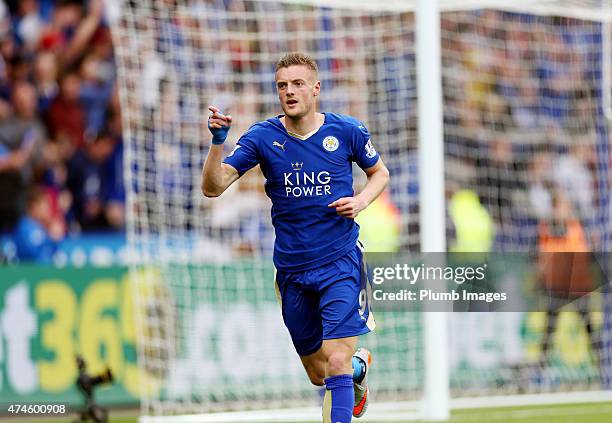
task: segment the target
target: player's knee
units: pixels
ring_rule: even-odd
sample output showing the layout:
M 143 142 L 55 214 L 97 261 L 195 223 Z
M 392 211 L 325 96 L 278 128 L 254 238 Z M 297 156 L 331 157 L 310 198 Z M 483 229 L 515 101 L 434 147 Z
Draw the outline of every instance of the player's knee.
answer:
M 351 366 L 351 356 L 341 351 L 333 352 L 327 357 L 327 373 L 330 375 L 337 375 L 345 373 Z

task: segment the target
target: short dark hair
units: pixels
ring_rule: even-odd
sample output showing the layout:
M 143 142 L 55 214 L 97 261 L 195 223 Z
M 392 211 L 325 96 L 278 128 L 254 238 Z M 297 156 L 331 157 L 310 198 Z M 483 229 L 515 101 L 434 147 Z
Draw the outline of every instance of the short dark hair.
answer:
M 291 66 L 297 66 L 302 65 L 307 67 L 312 70 L 316 73 L 318 73 L 318 67 L 315 60 L 310 56 L 306 54 L 299 52 L 292 52 L 284 55 L 276 64 L 276 71 L 282 68 L 287 68 Z

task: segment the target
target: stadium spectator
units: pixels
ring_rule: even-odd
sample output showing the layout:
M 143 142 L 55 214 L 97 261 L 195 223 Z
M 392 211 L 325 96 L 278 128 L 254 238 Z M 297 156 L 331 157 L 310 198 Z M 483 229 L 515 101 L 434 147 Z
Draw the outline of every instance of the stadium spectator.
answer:
M 68 163 L 68 178 L 67 185 L 74 199 L 73 206 L 73 213 L 82 229 L 108 229 L 110 224 L 106 216 L 109 195 L 108 178 L 108 164 L 115 147 L 115 140 L 106 132 L 102 132 L 86 142 L 83 148 L 76 153 Z
M 563 38 L 560 34 L 547 33 L 546 37 L 547 49 L 541 53 L 538 59 L 537 74 L 540 84 L 540 99 L 541 109 L 545 117 L 549 118 L 549 123 L 552 127 L 557 128 L 567 125 L 567 121 L 576 80 L 582 79 L 578 63 L 565 45 Z
M 114 88 L 114 75 L 103 62 L 93 55 L 87 55 L 83 60 L 80 68 L 81 84 L 79 95 L 80 104 L 85 110 L 87 130 L 96 133 L 102 130 L 105 126 L 106 112 L 107 107 Z
M 116 105 L 112 103 L 107 114 L 108 118 L 107 127 L 109 137 L 113 139 L 115 143 L 114 149 L 106 164 L 106 182 L 108 189 L 105 211 L 106 219 L 112 228 L 121 229 L 125 223 L 125 188 L 123 174 L 124 163 L 123 158 L 123 142 L 121 128 L 121 117 L 118 104 L 118 99 Z
M 36 113 L 37 103 L 37 96 L 35 88 L 29 83 L 21 81 L 14 84 L 11 98 L 12 112 L 7 118 L 0 122 L 0 147 L 4 152 L 4 168 L 0 173 L 0 222 L 0 227 L 5 230 L 10 230 L 17 221 L 25 206 L 25 194 L 28 187 L 33 181 L 36 168 L 42 165 L 43 158 L 42 153 L 46 137 L 46 131 Z
M 57 84 L 58 73 L 57 60 L 55 54 L 48 52 L 42 52 L 35 58 L 34 71 L 34 79 L 38 94 L 38 111 L 43 114 L 47 111 L 52 102 L 58 94 L 59 90 L 58 83 Z
M 514 191 L 520 189 L 525 188 L 517 177 L 520 169 L 512 150 L 513 145 L 511 141 L 500 137 L 494 140 L 488 145 L 481 145 L 480 148 L 487 148 L 488 152 L 477 160 L 477 168 L 478 178 L 477 185 L 480 189 L 479 196 L 482 200 L 483 205 L 488 209 L 495 221 L 501 225 L 509 223 L 510 215 L 512 208 L 512 199 Z
M 44 29 L 41 35 L 40 46 L 44 50 L 52 52 L 60 57 L 66 48 L 68 40 L 78 23 L 82 13 L 82 7 L 78 2 L 72 1 L 61 1 L 51 5 L 47 18 L 50 22 Z
M 534 157 L 529 166 L 528 170 L 529 174 L 528 179 L 528 193 L 531 215 L 539 220 L 550 217 L 552 210 L 552 200 L 550 192 L 550 188 L 552 184 L 551 176 L 552 160 L 550 153 L 546 152 L 539 152 Z
M 113 47 L 110 29 L 104 26 L 98 26 L 91 39 L 88 47 L 88 52 L 102 62 L 100 65 L 104 67 L 103 74 L 109 79 L 115 76 L 115 69 Z
M 39 44 L 41 34 L 43 30 L 44 23 L 39 13 L 39 6 L 37 0 L 22 0 L 18 2 L 18 7 L 15 19 L 15 34 L 23 52 L 30 53 L 36 51 Z
M 552 169 L 552 178 L 559 186 L 563 188 L 571 201 L 575 204 L 578 217 L 584 219 L 590 217 L 594 203 L 594 194 L 593 190 L 594 184 L 594 180 L 588 165 L 591 153 L 591 146 L 583 141 L 579 143 L 573 143 L 568 147 L 564 149 L 564 154 L 560 154 L 554 161 Z
M 21 52 L 18 52 L 11 57 L 8 69 L 9 69 L 9 79 L 14 86 L 17 82 L 29 82 L 31 71 L 32 73 L 32 63 L 30 62 L 30 58 Z
M 453 252 L 489 252 L 493 244 L 495 234 L 493 226 L 493 221 L 488 211 L 481 205 L 477 194 L 473 191 L 465 189 L 460 189 L 453 193 L 449 203 L 449 215 L 453 223 L 455 235 L 454 240 L 449 250 Z
M 522 130 L 527 131 L 537 130 L 537 128 L 541 128 L 543 125 L 540 114 L 539 99 L 536 87 L 531 84 L 527 84 L 518 88 L 518 92 L 513 96 L 508 99 L 514 123 Z
M 18 259 L 22 262 L 34 262 L 44 264 L 49 264 L 53 262 L 53 257 L 57 250 L 59 241 L 64 237 L 64 230 L 60 222 L 54 220 L 52 216 L 51 209 L 48 197 L 44 190 L 39 187 L 33 187 L 29 192 L 27 196 L 27 201 L 26 214 L 20 218 L 14 232 L 14 241 L 16 246 Z
M 50 204 L 50 208 L 53 219 L 59 223 L 65 230 L 68 229 L 69 223 L 74 220 L 70 212 L 72 201 L 72 196 L 67 187 L 67 170 L 65 162 L 66 153 L 65 152 L 66 148 L 60 143 L 57 142 L 47 143 L 44 153 L 46 167 L 40 179 L 40 186 L 43 187 L 48 196 Z M 72 153 L 72 148 L 69 152 Z
M 9 33 L 11 25 L 11 22 L 8 8 L 7 7 L 3 0 L 0 0 L 0 39 L 4 39 L 9 38 Z
M 61 56 L 64 67 L 69 67 L 75 64 L 83 55 L 102 20 L 104 4 L 103 0 L 92 0 L 88 2 L 88 10 L 83 14 L 82 2 L 67 2 L 68 7 L 72 6 L 68 11 L 74 14 L 78 13 L 79 19 L 74 27 L 75 21 L 69 21 L 71 25 L 68 28 L 69 36 L 65 37 L 67 39 L 66 48 L 62 50 Z M 72 14 L 67 16 L 73 17 Z
M 86 127 L 86 123 L 85 113 L 79 99 L 81 83 L 79 76 L 73 72 L 69 72 L 62 77 L 60 83 L 60 92 L 58 97 L 52 102 L 47 115 L 47 123 L 49 128 L 54 139 L 61 142 L 66 139 L 73 149 L 78 149 L 83 145 Z
M 0 230 L 9 228 L 16 219 L 18 212 L 14 196 L 8 195 L 5 188 L 9 188 L 10 184 L 9 181 L 19 179 L 19 171 L 27 162 L 31 157 L 34 147 L 32 143 L 28 142 L 16 150 L 11 151 L 2 143 L 0 143 L 0 192 L 3 196 L 3 200 L 6 199 L 0 206 Z M 15 192 L 11 188 L 10 193 Z

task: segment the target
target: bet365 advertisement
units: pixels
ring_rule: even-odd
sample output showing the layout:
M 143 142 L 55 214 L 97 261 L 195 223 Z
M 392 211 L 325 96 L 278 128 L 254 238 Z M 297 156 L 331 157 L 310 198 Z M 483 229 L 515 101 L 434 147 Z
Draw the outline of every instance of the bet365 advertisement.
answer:
M 105 405 L 137 403 L 141 388 L 171 392 L 185 388 L 187 373 L 173 372 L 165 382 L 139 372 L 137 365 L 136 334 L 132 284 L 126 267 L 97 268 L 93 267 L 56 269 L 48 267 L 0 267 L 0 404 L 22 403 L 56 403 L 74 405 L 81 404 L 83 400 L 75 385 L 78 375 L 76 356 L 83 356 L 89 375 L 102 374 L 109 367 L 115 379 L 96 390 L 96 401 Z M 287 373 L 304 375 L 281 320 L 271 284 L 266 284 L 266 307 L 252 308 L 263 290 L 236 290 L 229 305 L 227 296 L 216 297 L 204 294 L 228 287 L 228 278 L 210 280 L 213 291 L 202 290 L 192 308 L 182 309 L 187 314 L 181 326 L 192 357 L 182 357 L 187 364 L 197 361 L 199 368 L 208 369 L 199 376 L 211 381 L 218 377 L 242 387 L 251 373 L 245 366 L 258 372 L 256 376 L 271 379 L 289 375 L 271 371 L 267 365 L 252 366 L 250 360 L 239 360 L 250 352 L 270 349 L 288 365 L 280 366 Z M 450 313 L 451 336 L 451 383 L 461 387 L 476 374 L 481 374 L 482 383 L 495 384 L 501 376 L 515 377 L 512 363 L 535 363 L 541 355 L 542 340 L 546 325 L 545 313 L 518 313 Z M 553 367 L 566 370 L 564 374 L 595 378 L 598 372 L 592 356 L 590 342 L 578 313 L 568 313 L 559 318 L 553 339 Z M 395 311 L 379 313 L 377 317 L 378 326 L 371 339 L 364 339 L 380 357 L 385 357 L 384 347 L 408 357 L 422 350 L 422 322 L 418 313 Z M 267 338 L 243 329 L 250 322 L 266 322 L 271 336 Z M 391 378 L 397 372 L 381 358 L 377 368 L 378 374 Z M 402 375 L 402 383 L 420 383 L 422 368 L 416 365 L 408 380 Z M 592 315 L 595 331 L 602 329 L 602 314 L 597 312 Z M 205 350 L 209 353 L 199 355 L 192 352 Z M 173 366 L 180 370 L 180 361 Z M 174 376 L 184 378 L 173 382 Z
M 56 269 L 48 267 L 21 266 L 13 268 L 0 268 L 0 403 L 55 403 L 78 404 L 83 401 L 75 385 L 78 375 L 76 358 L 79 354 L 85 361 L 87 374 L 99 374 L 110 368 L 114 376 L 114 381 L 96 389 L 96 399 L 103 404 L 132 404 L 137 402 L 139 389 L 133 306 L 127 270 L 121 267 L 99 268 L 72 268 Z

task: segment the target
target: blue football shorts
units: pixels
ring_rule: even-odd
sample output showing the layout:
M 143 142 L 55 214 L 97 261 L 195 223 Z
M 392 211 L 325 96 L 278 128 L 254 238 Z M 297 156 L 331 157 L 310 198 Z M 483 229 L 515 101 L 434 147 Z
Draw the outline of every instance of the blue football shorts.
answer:
M 290 272 L 278 271 L 276 275 L 277 294 L 281 304 L 283 320 L 288 329 L 297 353 L 301 356 L 312 354 L 320 348 L 323 340 L 357 336 L 370 332 L 376 327 L 371 310 L 371 288 L 360 242 L 356 247 L 345 255 L 332 262 L 317 268 L 298 272 Z

